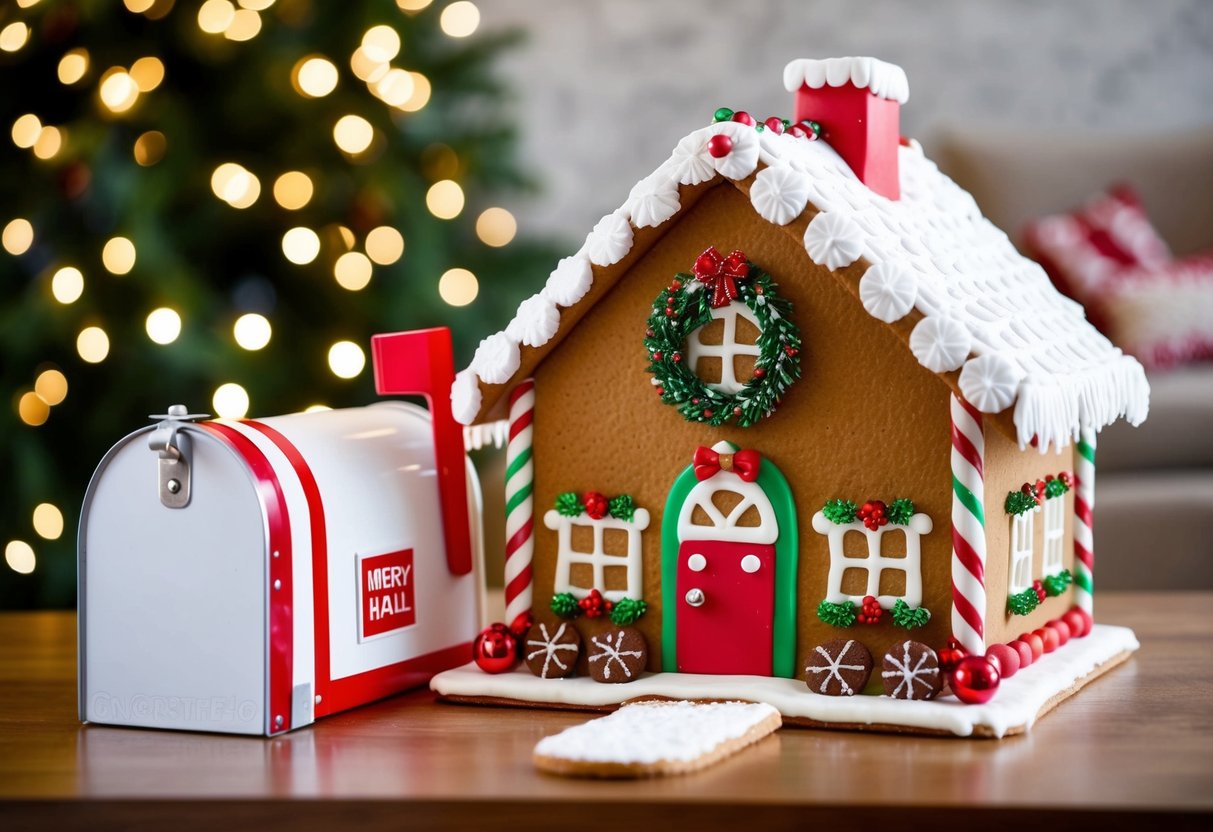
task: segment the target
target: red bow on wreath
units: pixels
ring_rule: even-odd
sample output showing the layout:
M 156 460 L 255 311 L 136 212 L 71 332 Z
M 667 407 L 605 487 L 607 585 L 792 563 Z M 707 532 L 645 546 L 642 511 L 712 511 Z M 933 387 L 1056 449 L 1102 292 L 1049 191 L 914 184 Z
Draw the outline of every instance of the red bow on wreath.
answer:
M 739 450 L 734 453 L 721 454 L 700 445 L 693 456 L 693 468 L 697 480 L 705 480 L 722 471 L 730 471 L 738 475 L 743 481 L 752 482 L 757 478 L 761 463 L 761 456 L 757 451 L 750 449 Z
M 692 268 L 695 277 L 713 291 L 711 303 L 712 308 L 718 308 L 726 305 L 738 297 L 737 281 L 747 277 L 749 270 L 746 255 L 739 250 L 735 250 L 724 258 L 714 246 L 704 251 L 696 260 Z

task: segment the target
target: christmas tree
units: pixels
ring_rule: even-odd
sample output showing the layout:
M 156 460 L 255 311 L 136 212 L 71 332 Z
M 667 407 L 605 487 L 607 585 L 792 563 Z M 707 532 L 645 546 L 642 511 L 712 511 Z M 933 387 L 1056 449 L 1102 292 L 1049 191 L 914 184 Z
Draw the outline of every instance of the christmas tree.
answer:
M 448 324 L 455 332 L 457 357 L 467 359 L 481 334 L 503 326 L 519 299 L 552 267 L 554 250 L 514 240 L 515 218 L 495 202 L 530 185 L 514 162 L 507 93 L 492 76 L 492 62 L 512 37 L 477 33 L 480 12 L 471 2 L 271 0 L 61 0 L 19 0 L 0 14 L 2 116 L 12 135 L 0 152 L 0 253 L 2 388 L 14 403 L 0 414 L 0 469 L 5 473 L 0 518 L 6 565 L 0 568 L 0 608 L 74 604 L 76 521 L 90 474 L 107 447 L 173 402 L 226 417 L 287 413 L 313 406 L 359 406 L 375 399 L 367 354 L 372 333 Z

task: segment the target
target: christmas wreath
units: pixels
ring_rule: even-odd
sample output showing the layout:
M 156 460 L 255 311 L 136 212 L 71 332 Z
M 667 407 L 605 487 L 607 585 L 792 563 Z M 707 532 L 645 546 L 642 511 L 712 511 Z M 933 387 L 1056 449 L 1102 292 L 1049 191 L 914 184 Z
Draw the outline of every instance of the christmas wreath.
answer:
M 735 250 L 725 258 L 713 246 L 698 257 L 692 268 L 693 274 L 678 273 L 669 287 L 657 296 L 644 338 L 657 393 L 665 403 L 677 406 L 686 420 L 720 426 L 734 419 L 739 427 L 747 427 L 773 413 L 789 386 L 800 377 L 800 332 L 791 319 L 792 304 L 780 296 L 770 275 L 747 260 L 744 253 Z M 714 388 L 699 378 L 684 357 L 685 343 L 689 334 L 713 321 L 712 311 L 736 301 L 744 302 L 757 319 L 761 332 L 757 341 L 758 352 L 753 375 L 735 395 Z

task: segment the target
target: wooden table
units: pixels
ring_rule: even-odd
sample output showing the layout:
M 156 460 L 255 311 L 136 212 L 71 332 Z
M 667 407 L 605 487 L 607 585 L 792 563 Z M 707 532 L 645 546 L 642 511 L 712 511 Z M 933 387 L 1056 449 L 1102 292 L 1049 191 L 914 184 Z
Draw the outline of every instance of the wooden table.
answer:
M 74 614 L 56 612 L 0 614 L 0 829 L 47 828 L 231 829 L 241 827 L 308 829 L 467 828 L 590 830 L 738 828 L 756 830 L 829 828 L 840 830 L 1064 827 L 1207 828 L 1213 815 L 1213 594 L 1104 594 L 1097 599 L 1100 620 L 1134 627 L 1143 645 L 1137 656 L 1052 712 L 1026 736 L 999 741 L 913 738 L 787 729 L 712 769 L 685 777 L 627 783 L 566 780 L 540 775 L 531 768 L 530 752 L 538 738 L 587 718 L 575 713 L 439 705 L 424 690 L 339 715 L 273 740 L 79 725 L 76 714 Z

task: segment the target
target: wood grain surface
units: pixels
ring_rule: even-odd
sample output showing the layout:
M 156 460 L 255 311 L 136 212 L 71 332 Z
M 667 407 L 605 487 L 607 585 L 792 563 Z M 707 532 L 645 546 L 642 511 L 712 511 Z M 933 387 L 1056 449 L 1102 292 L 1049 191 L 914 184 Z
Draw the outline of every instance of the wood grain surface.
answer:
M 1213 818 L 1213 594 L 1104 594 L 1097 599 L 1099 620 L 1134 627 L 1143 647 L 1133 658 L 1058 707 L 1025 736 L 995 741 L 878 736 L 787 728 L 709 770 L 682 777 L 625 783 L 572 780 L 540 774 L 531 765 L 531 751 L 539 738 L 587 718 L 579 713 L 436 704 L 428 691 L 417 691 L 337 716 L 274 740 L 80 725 L 76 711 L 74 614 L 57 612 L 0 614 L 0 828 L 192 829 L 540 829 L 746 828 L 751 829 L 915 827 L 1028 828 L 1207 828 Z

